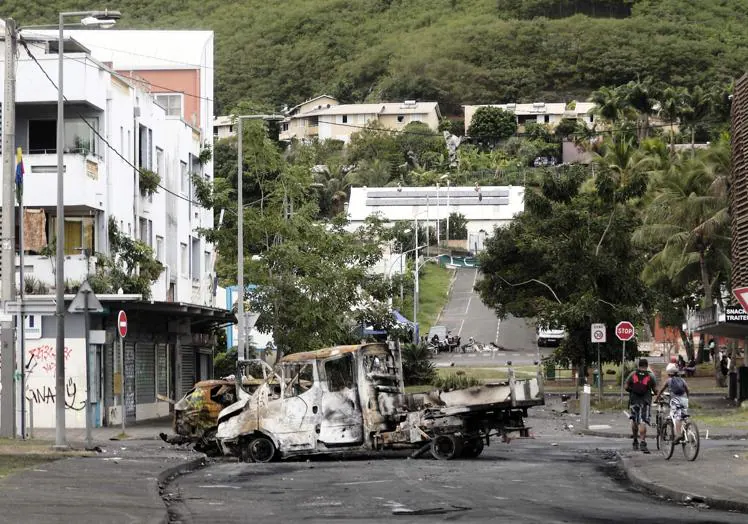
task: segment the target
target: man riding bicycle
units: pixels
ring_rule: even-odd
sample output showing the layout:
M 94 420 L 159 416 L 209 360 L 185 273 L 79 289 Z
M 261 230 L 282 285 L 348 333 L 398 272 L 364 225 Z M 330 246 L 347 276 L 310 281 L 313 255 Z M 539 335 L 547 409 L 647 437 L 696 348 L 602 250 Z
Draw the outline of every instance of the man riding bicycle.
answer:
M 644 357 L 638 361 L 638 369 L 630 374 L 625 383 L 625 389 L 629 394 L 629 407 L 631 411 L 630 415 L 633 438 L 633 446 L 634 450 L 640 450 L 644 453 L 649 453 L 646 442 L 646 426 L 650 424 L 650 405 L 652 400 L 652 396 L 656 391 L 656 377 L 648 368 L 648 362 Z
M 659 401 L 664 391 L 668 388 L 671 394 L 670 403 L 670 415 L 675 422 L 674 433 L 674 443 L 680 443 L 683 438 L 682 431 L 683 420 L 688 408 L 688 399 L 689 391 L 688 386 L 685 380 L 678 376 L 678 367 L 674 364 L 668 364 L 666 371 L 669 377 L 657 395 L 656 402 Z

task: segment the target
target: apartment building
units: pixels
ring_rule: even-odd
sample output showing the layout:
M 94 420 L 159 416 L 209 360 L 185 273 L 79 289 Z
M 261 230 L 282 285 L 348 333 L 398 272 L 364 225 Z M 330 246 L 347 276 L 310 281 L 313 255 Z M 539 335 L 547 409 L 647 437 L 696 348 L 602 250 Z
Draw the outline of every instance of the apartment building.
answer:
M 334 139 L 348 143 L 352 135 L 368 125 L 375 124 L 389 130 L 401 130 L 410 122 L 421 122 L 437 132 L 441 115 L 437 102 L 424 102 L 412 100 L 401 102 L 389 102 L 358 104 L 340 104 L 335 98 L 328 95 L 321 95 L 296 106 L 287 111 L 287 118 L 281 122 L 280 140 L 305 139 Z
M 588 127 L 592 127 L 595 121 L 595 117 L 591 112 L 595 104 L 588 102 L 579 102 L 574 101 L 567 103 L 549 103 L 543 102 L 472 105 L 463 105 L 466 136 L 475 112 L 482 107 L 496 107 L 508 112 L 513 113 L 516 117 L 519 132 L 523 132 L 525 123 L 534 123 L 547 125 L 554 129 L 563 119 L 573 119 L 584 123 Z
M 92 316 L 93 392 L 96 425 L 118 424 L 123 416 L 130 422 L 169 414 L 170 404 L 158 400 L 159 396 L 175 398 L 189 391 L 196 380 L 212 377 L 213 327 L 234 320 L 231 314 L 215 301 L 214 247 L 199 236 L 198 229 L 214 227 L 212 210 L 202 208 L 194 199 L 193 175 L 212 180 L 212 165 L 204 153 L 212 147 L 212 32 L 121 31 L 67 32 L 64 44 L 65 143 L 64 148 L 65 263 L 64 274 L 72 289 L 97 269 L 98 254 L 111 255 L 110 226 L 150 246 L 164 269 L 147 297 L 116 293 L 99 297 L 105 311 Z M 17 67 L 15 142 L 23 150 L 24 175 L 24 274 L 38 284 L 28 300 L 23 361 L 32 363 L 23 396 L 33 401 L 35 427 L 54 427 L 54 367 L 56 321 L 48 306 L 53 300 L 57 189 L 56 88 L 58 49 L 57 36 L 36 31 L 23 35 L 29 52 L 20 46 Z M 68 427 L 84 427 L 85 419 L 79 404 L 86 394 L 85 342 L 81 315 L 70 314 L 66 316 L 66 376 L 69 381 L 67 419 Z M 115 318 L 121 308 L 131 321 L 120 359 Z M 141 187 L 145 170 L 159 176 L 159 185 L 152 194 Z M 83 249 L 95 254 L 87 259 Z M 119 376 L 125 378 L 120 392 Z

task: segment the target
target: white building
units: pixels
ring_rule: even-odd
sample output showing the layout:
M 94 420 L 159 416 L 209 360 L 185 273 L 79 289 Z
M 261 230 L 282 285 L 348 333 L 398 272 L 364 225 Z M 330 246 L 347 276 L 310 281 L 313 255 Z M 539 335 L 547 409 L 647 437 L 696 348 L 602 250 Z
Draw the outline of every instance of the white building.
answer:
M 524 188 L 516 186 L 450 187 L 352 188 L 348 208 L 349 228 L 354 229 L 362 225 L 369 216 L 377 214 L 387 222 L 418 220 L 420 226 L 428 224 L 433 231 L 437 230 L 439 220 L 445 220 L 452 212 L 461 214 L 466 218 L 467 235 L 464 246 L 466 250 L 473 252 L 481 251 L 486 238 L 492 235 L 494 228 L 507 226 L 517 214 L 524 210 Z M 446 231 L 439 231 L 440 238 L 446 238 Z
M 333 139 L 349 143 L 352 134 L 360 131 L 368 125 L 375 124 L 392 131 L 399 131 L 412 122 L 421 122 L 437 132 L 441 115 L 437 102 L 427 102 L 412 100 L 400 102 L 387 102 L 356 104 L 341 104 L 334 98 L 328 95 L 321 95 L 296 106 L 288 111 L 286 119 L 281 122 L 280 140 L 303 139 Z
M 591 128 L 596 118 L 591 112 L 596 104 L 588 102 L 551 103 L 541 102 L 533 103 L 515 103 L 499 104 L 467 105 L 463 106 L 464 110 L 465 134 L 467 134 L 475 112 L 482 107 L 495 107 L 515 114 L 519 132 L 523 132 L 525 123 L 534 123 L 547 125 L 553 128 L 565 119 L 578 120 Z
M 65 140 L 65 277 L 69 282 L 84 281 L 87 270 L 82 248 L 110 255 L 109 228 L 112 222 L 123 233 L 150 246 L 165 269 L 151 288 L 150 301 L 137 300 L 131 296 L 108 297 L 105 314 L 93 316 L 91 328 L 102 333 L 91 349 L 96 352 L 96 424 L 117 424 L 124 415 L 131 421 L 169 414 L 170 404 L 158 401 L 157 396 L 177 397 L 189 390 L 197 379 L 211 378 L 213 345 L 209 327 L 231 317 L 214 298 L 214 247 L 199 236 L 198 228 L 213 228 L 213 212 L 196 204 L 192 174 L 212 180 L 212 162 L 200 162 L 201 152 L 212 146 L 212 32 L 87 31 L 66 33 L 64 48 Z M 22 148 L 24 165 L 25 249 L 24 272 L 52 290 L 54 286 L 54 246 L 57 192 L 56 121 L 57 88 L 49 79 L 57 82 L 57 37 L 36 33 L 23 34 L 33 58 L 20 45 L 17 66 L 16 113 L 16 146 Z M 25 342 L 24 361 L 32 356 L 44 365 L 36 366 L 28 378 L 26 395 L 36 401 L 35 426 L 53 427 L 54 366 L 55 328 L 55 316 L 33 315 L 33 337 Z M 79 315 L 66 316 L 66 374 L 78 396 L 85 395 L 84 342 Z M 116 398 L 115 376 L 122 372 L 115 337 L 115 319 L 118 309 L 126 310 L 130 319 L 130 331 L 124 345 L 124 404 Z M 161 186 L 151 195 L 140 192 L 141 170 L 158 173 Z M 186 78 L 198 83 L 195 96 L 165 91 L 171 81 L 177 90 Z M 85 419 L 72 407 L 67 418 L 70 427 L 81 427 Z M 101 48 L 90 49 L 68 34 L 80 35 Z M 188 63 L 196 64 L 197 70 L 186 71 Z M 95 255 L 90 261 L 92 273 L 97 263 Z M 184 64 L 174 71 L 174 59 Z M 6 66 L 0 62 L 0 75 Z
M 235 135 L 234 124 L 235 126 L 235 120 L 230 116 L 217 116 L 214 118 L 213 129 L 213 136 L 215 140 L 227 138 Z

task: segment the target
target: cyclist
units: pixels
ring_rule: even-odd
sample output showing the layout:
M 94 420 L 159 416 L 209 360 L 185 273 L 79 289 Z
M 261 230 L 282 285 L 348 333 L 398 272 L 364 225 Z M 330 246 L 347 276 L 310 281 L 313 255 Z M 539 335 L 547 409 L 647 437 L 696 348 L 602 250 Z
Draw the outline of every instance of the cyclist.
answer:
M 678 376 L 678 367 L 673 364 L 669 364 L 666 368 L 666 372 L 669 377 L 657 395 L 656 401 L 660 400 L 661 396 L 666 389 L 669 389 L 671 394 L 670 403 L 670 415 L 675 422 L 674 434 L 674 441 L 677 445 L 683 439 L 682 432 L 682 428 L 683 416 L 686 412 L 688 408 L 688 400 L 689 390 L 685 379 Z
M 646 442 L 646 426 L 650 424 L 650 405 L 652 400 L 652 396 L 656 391 L 656 377 L 648 368 L 648 362 L 646 358 L 641 358 L 638 363 L 638 369 L 630 374 L 625 383 L 625 389 L 629 394 L 629 405 L 631 412 L 630 416 L 633 439 L 633 446 L 634 450 L 640 450 L 644 453 L 649 454 Z

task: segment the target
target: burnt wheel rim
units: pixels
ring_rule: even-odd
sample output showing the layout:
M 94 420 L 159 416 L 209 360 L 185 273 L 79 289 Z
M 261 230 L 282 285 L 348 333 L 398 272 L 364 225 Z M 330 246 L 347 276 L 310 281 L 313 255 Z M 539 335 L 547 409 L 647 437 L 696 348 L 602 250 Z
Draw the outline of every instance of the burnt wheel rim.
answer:
M 250 442 L 249 449 L 250 455 L 255 462 L 260 462 L 262 463 L 271 461 L 275 453 L 275 449 L 273 443 L 267 438 L 262 437 L 254 439 Z
M 455 438 L 450 435 L 439 435 L 434 438 L 432 442 L 431 450 L 434 457 L 440 460 L 449 460 L 455 457 L 459 452 L 458 444 Z

